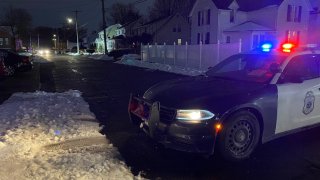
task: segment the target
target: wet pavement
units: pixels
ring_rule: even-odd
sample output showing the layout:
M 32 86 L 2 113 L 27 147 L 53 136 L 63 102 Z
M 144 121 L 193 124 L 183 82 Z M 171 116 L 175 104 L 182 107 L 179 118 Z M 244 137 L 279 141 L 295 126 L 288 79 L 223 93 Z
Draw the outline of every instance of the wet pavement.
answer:
M 153 179 L 298 179 L 320 179 L 320 142 L 318 139 L 320 136 L 320 128 L 315 128 L 310 130 L 285 137 L 260 146 L 250 159 L 239 163 L 232 163 L 223 161 L 217 156 L 207 158 L 199 155 L 187 153 L 166 149 L 152 141 L 137 128 L 132 125 L 129 120 L 127 110 L 128 100 L 131 92 L 141 94 L 149 87 L 154 84 L 161 81 L 181 77 L 180 75 L 116 64 L 110 61 L 100 61 L 67 56 L 58 56 L 49 58 L 50 62 L 36 65 L 33 71 L 17 75 L 16 77 L 0 80 L 0 103 L 7 98 L 14 92 L 31 92 L 38 90 L 57 92 L 62 92 L 71 89 L 80 90 L 83 94 L 85 100 L 89 103 L 91 111 L 94 112 L 100 122 L 105 125 L 104 131 L 113 144 L 118 148 L 123 158 L 127 164 L 135 174 L 141 173 L 145 177 Z

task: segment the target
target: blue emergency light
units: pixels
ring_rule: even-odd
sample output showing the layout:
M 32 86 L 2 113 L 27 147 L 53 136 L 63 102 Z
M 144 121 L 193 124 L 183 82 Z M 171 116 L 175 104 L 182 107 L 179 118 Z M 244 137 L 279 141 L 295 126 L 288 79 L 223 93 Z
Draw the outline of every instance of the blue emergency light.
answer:
M 273 47 L 273 44 L 269 43 L 265 43 L 261 45 L 261 50 L 264 52 L 270 52 Z

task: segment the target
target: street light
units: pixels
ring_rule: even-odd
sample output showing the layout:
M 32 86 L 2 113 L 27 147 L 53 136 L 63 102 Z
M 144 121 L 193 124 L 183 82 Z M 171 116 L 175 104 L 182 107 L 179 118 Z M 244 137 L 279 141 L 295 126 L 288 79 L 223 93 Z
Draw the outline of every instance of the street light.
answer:
M 73 23 L 73 20 L 71 18 L 67 18 L 68 23 Z
M 77 16 L 76 17 L 75 21 L 76 29 L 77 43 L 77 54 L 80 54 L 79 39 L 78 29 Z M 73 23 L 73 19 L 69 18 L 67 18 L 67 20 L 69 24 Z

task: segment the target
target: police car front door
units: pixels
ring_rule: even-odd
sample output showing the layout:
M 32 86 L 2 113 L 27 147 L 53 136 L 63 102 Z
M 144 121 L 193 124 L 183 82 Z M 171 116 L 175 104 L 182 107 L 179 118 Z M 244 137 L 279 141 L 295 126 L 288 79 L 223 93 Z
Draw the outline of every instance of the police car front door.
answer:
M 300 55 L 295 57 L 289 62 L 284 71 L 280 77 L 277 84 L 278 92 L 278 97 L 277 120 L 275 134 L 280 133 L 315 124 L 320 122 L 320 60 L 319 62 L 320 56 L 318 55 L 307 54 L 309 55 Z

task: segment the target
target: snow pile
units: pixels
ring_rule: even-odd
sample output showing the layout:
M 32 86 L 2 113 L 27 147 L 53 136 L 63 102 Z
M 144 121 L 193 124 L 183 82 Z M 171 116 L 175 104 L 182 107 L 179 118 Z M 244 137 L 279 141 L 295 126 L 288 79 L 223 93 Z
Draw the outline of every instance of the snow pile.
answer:
M 101 54 L 97 54 L 93 55 L 89 55 L 88 58 L 98 60 L 114 60 L 114 58 L 107 55 Z
M 80 91 L 70 91 L 63 93 L 47 93 L 43 92 L 29 93 L 18 93 L 14 95 L 0 106 L 0 179 L 136 179 L 141 177 L 134 177 L 124 162 L 119 159 L 120 155 L 115 147 L 110 144 L 107 139 L 98 132 L 99 128 L 94 115 L 90 112 L 88 104 L 82 99 Z
M 72 52 L 68 52 L 65 54 L 72 56 L 79 56 L 81 54 L 73 52 Z
M 155 63 L 144 61 L 139 60 L 140 56 L 122 56 L 124 57 L 120 60 L 115 63 L 130 65 L 130 66 L 134 66 L 157 70 L 169 72 L 173 73 L 186 75 L 193 76 L 201 75 L 202 74 L 206 72 L 198 69 L 194 69 L 182 67 L 175 66 L 157 63 Z

